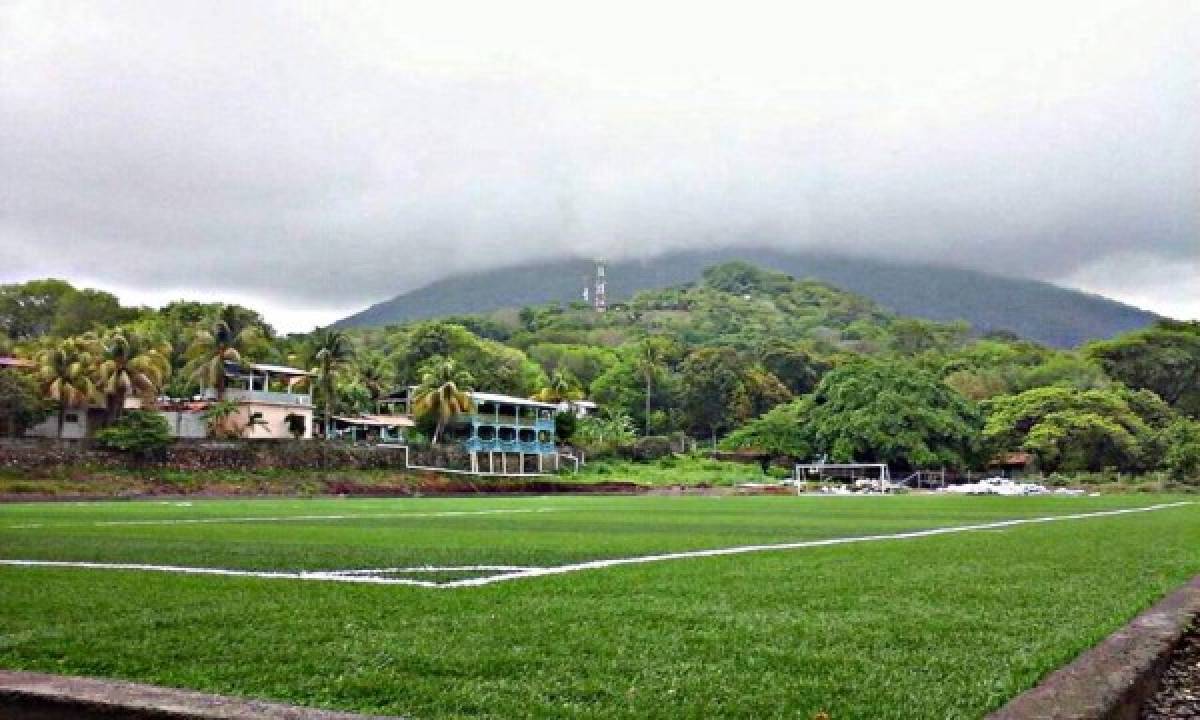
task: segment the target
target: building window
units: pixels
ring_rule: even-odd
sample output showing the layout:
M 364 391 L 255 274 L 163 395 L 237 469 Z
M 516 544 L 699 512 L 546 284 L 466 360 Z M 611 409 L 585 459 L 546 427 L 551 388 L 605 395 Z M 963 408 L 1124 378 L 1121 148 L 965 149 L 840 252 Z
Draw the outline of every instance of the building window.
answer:
M 70 423 L 74 424 L 79 422 L 79 417 L 77 413 L 66 413 L 64 416 L 64 423 Z

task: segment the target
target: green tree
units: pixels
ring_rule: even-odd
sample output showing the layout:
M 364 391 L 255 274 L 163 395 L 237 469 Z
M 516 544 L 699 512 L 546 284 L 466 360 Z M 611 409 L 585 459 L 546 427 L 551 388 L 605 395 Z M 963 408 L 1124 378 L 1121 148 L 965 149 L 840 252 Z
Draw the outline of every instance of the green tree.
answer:
M 69 283 L 55 279 L 45 279 L 19 284 L 0 285 L 0 328 L 11 339 L 17 341 L 33 339 L 49 334 L 53 328 L 58 310 L 63 299 L 77 292 Z
M 223 400 L 226 389 L 228 366 L 242 366 L 245 354 L 261 346 L 264 336 L 264 326 L 247 317 L 245 309 L 232 305 L 226 305 L 221 307 L 210 328 L 196 330 L 188 350 L 185 372 L 204 388 L 214 389 L 218 401 Z
M 1108 375 L 1130 387 L 1152 391 L 1177 410 L 1193 417 L 1200 417 L 1200 321 L 1180 322 L 1164 320 L 1150 328 L 1127 334 L 1111 340 L 1091 344 L 1085 349 L 1086 354 L 1097 361 Z
M 333 417 L 337 393 L 337 377 L 349 364 L 354 356 L 354 349 L 345 333 L 336 330 L 318 329 L 311 338 L 312 354 L 315 365 L 314 369 L 317 394 L 324 405 L 325 415 L 325 438 L 332 438 Z
M 796 405 L 797 412 L 803 411 L 803 441 L 796 444 L 801 449 L 806 442 L 814 455 L 827 454 L 833 462 L 882 462 L 906 468 L 967 466 L 976 455 L 981 419 L 977 408 L 934 376 L 907 363 L 865 360 L 837 368 L 825 376 L 812 396 L 805 399 L 808 405 Z
M 459 368 L 452 359 L 439 359 L 427 368 L 414 397 L 413 408 L 414 415 L 424 418 L 435 418 L 436 426 L 430 442 L 436 445 L 449 420 L 456 415 L 471 412 L 472 402 L 469 395 L 471 379 L 470 374 Z
M 1166 407 L 1152 395 L 1132 393 L 1121 386 L 1100 390 L 1081 390 L 1064 385 L 1031 389 L 1019 394 L 994 397 L 983 404 L 987 417 L 983 432 L 984 439 L 993 451 L 1024 449 L 1037 455 L 1041 468 L 1048 471 L 1098 471 L 1110 466 L 1130 471 L 1146 470 L 1158 465 L 1161 459 L 1160 432 L 1143 415 L 1162 423 L 1168 413 Z
M 240 406 L 236 401 L 228 400 L 219 400 L 211 404 L 202 412 L 201 417 L 205 421 L 210 437 L 223 438 L 237 438 L 240 434 L 240 428 L 234 427 L 234 419 L 240 411 Z
M 793 394 L 800 395 L 811 393 L 824 374 L 830 369 L 828 364 L 797 344 L 771 342 L 761 355 L 761 361 L 764 367 L 779 379 Z
M 384 356 L 377 351 L 367 350 L 356 353 L 353 365 L 353 370 L 358 380 L 367 393 L 370 407 L 372 412 L 377 412 L 380 399 L 391 390 L 393 381 L 392 369 Z
M 732 432 L 720 442 L 723 448 L 729 450 L 747 450 L 788 456 L 799 459 L 812 457 L 814 453 L 812 434 L 807 426 L 812 405 L 812 397 L 804 397 L 776 407 Z
M 609 451 L 631 443 L 636 439 L 633 422 L 629 415 L 618 409 L 605 409 L 601 415 L 579 419 L 572 439 L 589 452 Z
M 92 289 L 83 289 L 63 294 L 56 307 L 50 334 L 60 337 L 65 337 L 103 329 L 132 321 L 138 316 L 139 310 L 122 307 L 116 297 L 110 293 Z
M 10 437 L 17 437 L 23 434 L 26 429 L 40 422 L 46 417 L 48 410 L 36 381 L 30 374 L 18 370 L 0 369 L 0 421 L 4 422 L 0 426 Z
M 644 407 L 644 435 L 649 436 L 651 431 L 650 424 L 653 387 L 653 383 L 664 372 L 664 366 L 668 353 L 667 341 L 657 337 L 648 337 L 637 344 L 633 357 L 633 365 L 637 372 L 645 380 Z
M 1200 485 L 1200 422 L 1184 418 L 1178 418 L 1168 429 L 1166 433 L 1167 448 L 1164 460 L 1164 466 L 1173 481 Z
M 42 383 L 45 394 L 57 406 L 57 434 L 60 439 L 63 434 L 65 412 L 68 407 L 86 407 L 90 402 L 99 401 L 101 395 L 94 381 L 95 359 L 89 351 L 87 343 L 77 339 L 66 339 L 39 353 L 37 360 L 38 366 L 37 374 Z
M 125 414 L 112 425 L 99 431 L 96 437 L 98 443 L 103 447 L 130 453 L 142 457 L 150 457 L 160 454 L 171 442 L 170 429 L 166 420 L 160 413 L 141 410 L 134 410 Z
M 744 362 L 732 348 L 702 348 L 693 352 L 685 359 L 680 368 L 682 378 L 680 403 L 692 429 L 708 432 L 715 446 L 718 434 L 729 428 L 737 426 L 750 415 L 752 408 L 744 379 Z
M 565 371 L 555 371 L 551 376 L 547 385 L 538 390 L 531 398 L 538 401 L 548 403 L 556 403 L 569 402 L 582 399 L 583 393 L 578 387 L 578 381 Z
M 163 343 L 155 343 L 146 336 L 134 331 L 117 328 L 110 331 L 91 342 L 93 352 L 99 360 L 96 379 L 100 392 L 105 396 L 108 419 L 110 423 L 117 421 L 123 413 L 126 398 L 131 395 L 139 397 L 147 404 L 152 403 L 164 384 L 171 371 L 170 362 L 170 347 Z

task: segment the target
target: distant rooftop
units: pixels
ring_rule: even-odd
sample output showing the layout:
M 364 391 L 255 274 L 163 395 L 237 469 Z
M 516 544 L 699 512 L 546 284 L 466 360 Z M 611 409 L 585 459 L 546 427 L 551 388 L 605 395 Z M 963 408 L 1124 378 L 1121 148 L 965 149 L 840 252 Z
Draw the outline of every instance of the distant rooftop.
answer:
M 492 393 L 482 392 L 469 392 L 470 396 L 477 402 L 490 402 L 500 404 L 507 404 L 538 407 L 549 409 L 558 409 L 558 403 L 547 403 L 518 397 Z
M 251 363 L 247 365 L 252 369 L 263 372 L 295 376 L 315 376 L 315 373 L 287 366 L 257 363 Z
M 0 356 L 0 367 L 32 368 L 36 366 L 35 362 L 19 358 L 7 356 Z

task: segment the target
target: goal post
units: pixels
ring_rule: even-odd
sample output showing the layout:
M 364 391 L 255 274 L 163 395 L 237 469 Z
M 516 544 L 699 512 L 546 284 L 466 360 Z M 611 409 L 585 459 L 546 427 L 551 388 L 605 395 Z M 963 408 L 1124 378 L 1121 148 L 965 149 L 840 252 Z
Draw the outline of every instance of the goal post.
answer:
M 804 463 L 795 465 L 794 478 L 797 494 L 802 494 L 806 482 L 841 482 L 853 485 L 865 482 L 874 486 L 881 492 L 886 492 L 891 482 L 889 467 L 886 463 Z

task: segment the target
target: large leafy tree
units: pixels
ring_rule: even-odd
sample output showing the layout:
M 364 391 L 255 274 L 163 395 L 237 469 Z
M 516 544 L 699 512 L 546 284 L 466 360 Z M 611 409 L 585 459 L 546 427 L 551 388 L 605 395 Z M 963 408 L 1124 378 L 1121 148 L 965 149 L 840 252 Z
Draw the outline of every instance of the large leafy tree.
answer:
M 761 361 L 764 367 L 779 379 L 794 394 L 800 395 L 812 392 L 821 378 L 830 368 L 829 364 L 798 344 L 790 343 L 769 342 L 761 354 Z
M 1152 327 L 1107 341 L 1094 343 L 1086 348 L 1086 354 L 1098 361 L 1108 375 L 1130 387 L 1153 391 L 1174 408 L 1193 417 L 1200 417 L 1200 322 L 1180 322 L 1164 320 Z
M 239 366 L 243 363 L 245 354 L 261 347 L 267 329 L 252 317 L 247 315 L 245 309 L 232 305 L 222 305 L 210 328 L 195 331 L 187 353 L 185 372 L 204 388 L 214 389 L 218 401 L 223 400 L 227 382 L 226 368 L 230 365 Z
M 478 337 L 460 325 L 435 322 L 419 323 L 409 331 L 407 338 L 398 340 L 399 349 L 392 355 L 397 381 L 407 384 L 415 379 L 419 382 L 423 374 L 422 370 L 432 358 L 452 358 L 459 367 L 471 373 L 478 388 L 526 397 L 547 384 L 547 378 L 541 368 L 521 351 L 491 340 Z
M 140 397 L 147 403 L 152 402 L 165 383 L 171 371 L 169 345 L 162 342 L 155 342 L 149 337 L 135 331 L 117 328 L 97 338 L 90 342 L 93 352 L 99 361 L 96 370 L 96 381 L 100 391 L 105 397 L 108 419 L 110 423 L 117 421 L 123 412 L 126 398 L 130 396 Z
M 709 435 L 714 443 L 721 432 L 740 424 L 751 414 L 752 406 L 745 380 L 745 361 L 730 347 L 704 348 L 695 351 L 686 358 L 679 369 L 682 377 L 680 402 L 693 431 L 702 431 Z
M 527 352 L 530 358 L 537 362 L 549 373 L 557 371 L 568 372 L 579 381 L 583 389 L 590 391 L 593 382 L 605 372 L 619 361 L 617 354 L 611 348 L 575 344 L 539 343 L 529 347 Z
M 413 405 L 414 415 L 421 418 L 434 418 L 436 427 L 430 442 L 436 444 L 450 419 L 457 414 L 466 413 L 472 409 L 472 403 L 469 394 L 472 379 L 469 373 L 459 367 L 455 361 L 445 358 L 436 358 L 426 368 L 422 377 L 422 381 L 415 394 Z
M 60 304 L 64 298 L 76 292 L 70 284 L 58 279 L 45 279 L 19 284 L 0 285 L 0 329 L 13 340 L 27 340 L 51 333 Z
M 827 455 L 834 462 L 883 462 L 906 468 L 967 466 L 976 455 L 981 418 L 977 407 L 932 375 L 905 363 L 865 360 L 838 367 L 824 377 L 814 393 L 795 404 L 793 410 L 800 423 L 801 435 L 792 441 L 797 449 L 808 449 L 815 455 Z
M 325 436 L 330 438 L 332 429 L 334 408 L 337 397 L 337 387 L 338 377 L 349 365 L 354 357 L 354 349 L 347 335 L 342 331 L 326 329 L 319 329 L 312 335 L 312 357 L 315 365 L 313 369 L 317 394 L 325 409 Z
M 1157 466 L 1162 462 L 1161 431 L 1170 414 L 1169 409 L 1154 395 L 1145 391 L 1133 392 L 1119 386 L 1107 389 L 1081 390 L 1064 385 L 1032 389 L 1016 395 L 997 396 L 984 403 L 987 418 L 983 434 L 988 446 L 995 451 L 1022 449 L 1035 453 L 1043 470 L 1051 471 L 1098 471 L 1110 466 L 1129 471 L 1147 470 Z
M 806 425 L 812 409 L 812 397 L 805 397 L 776 407 L 732 432 L 721 442 L 722 447 L 729 450 L 749 450 L 799 458 L 809 458 L 814 454 L 812 433 Z
M 99 401 L 101 394 L 95 382 L 95 359 L 89 351 L 88 342 L 77 339 L 65 339 L 38 354 L 37 361 L 38 365 L 37 374 L 43 386 L 45 395 L 57 406 L 57 436 L 62 437 L 66 410 L 70 407 L 86 407 L 90 402 Z
M 123 307 L 112 293 L 91 289 L 76 289 L 64 280 L 44 279 L 18 284 L 0 285 L 0 331 L 14 340 L 27 340 L 49 335 L 62 338 L 128 322 L 137 317 L 141 310 Z
M 1178 418 L 1168 429 L 1166 433 L 1167 447 L 1163 465 L 1172 479 L 1178 482 L 1200 484 L 1200 422 L 1186 418 Z

